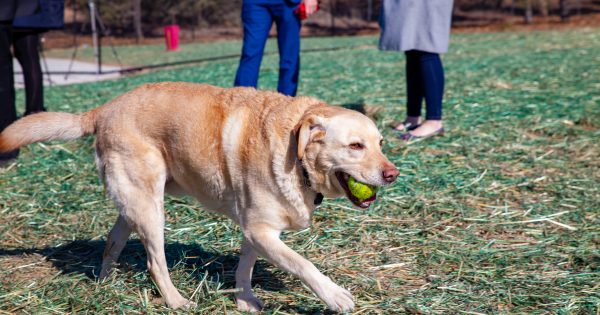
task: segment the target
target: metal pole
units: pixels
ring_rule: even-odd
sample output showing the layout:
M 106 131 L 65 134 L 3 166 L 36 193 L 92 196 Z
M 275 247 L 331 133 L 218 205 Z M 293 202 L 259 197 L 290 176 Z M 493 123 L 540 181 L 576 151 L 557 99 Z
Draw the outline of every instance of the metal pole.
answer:
M 92 33 L 93 46 L 94 50 L 94 55 L 97 67 L 96 74 L 101 74 L 101 66 L 100 51 L 98 43 L 98 35 L 96 25 L 96 9 L 95 5 L 94 0 L 89 0 L 88 4 L 90 11 L 90 21 Z

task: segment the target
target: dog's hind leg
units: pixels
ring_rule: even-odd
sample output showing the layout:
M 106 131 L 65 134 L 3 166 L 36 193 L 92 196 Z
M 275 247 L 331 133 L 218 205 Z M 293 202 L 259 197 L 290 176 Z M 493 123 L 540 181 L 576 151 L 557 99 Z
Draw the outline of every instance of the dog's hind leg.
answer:
M 149 146 L 138 144 L 138 148 L 129 147 L 127 151 L 112 152 L 105 160 L 106 182 L 107 188 L 120 210 L 120 215 L 131 228 L 138 233 L 147 253 L 147 264 L 150 274 L 162 295 L 167 305 L 173 308 L 188 307 L 194 304 L 181 296 L 171 281 L 168 271 L 164 247 L 164 228 L 165 218 L 163 206 L 165 184 L 167 176 L 166 164 L 159 151 Z M 117 227 L 121 223 L 117 222 Z
M 125 246 L 129 236 L 131 234 L 132 230 L 123 217 L 120 214 L 115 224 L 111 230 L 108 236 L 105 249 L 103 254 L 103 258 L 101 270 L 99 277 L 100 279 L 104 279 L 110 274 L 112 266 L 118 259 L 122 251 Z
M 240 260 L 235 274 L 236 282 L 236 289 L 238 290 L 235 295 L 237 307 L 240 311 L 253 312 L 258 312 L 262 310 L 263 305 L 261 301 L 252 294 L 251 280 L 254 266 L 257 259 L 258 254 L 246 240 L 244 240 L 241 246 Z
M 152 278 L 158 287 L 167 304 L 172 308 L 189 307 L 194 304 L 183 297 L 182 297 L 171 281 L 168 270 L 164 248 L 164 224 L 165 218 L 161 207 L 151 207 L 149 202 L 146 209 L 151 210 L 153 213 L 147 213 L 146 216 L 139 220 L 136 225 L 136 230 L 147 252 L 147 265 Z
M 103 253 L 103 257 L 99 279 L 105 279 L 110 274 L 113 265 L 118 259 L 132 231 L 130 226 L 122 215 L 119 215 L 116 222 L 108 235 L 104 252 Z M 101 180 L 106 184 L 106 171 L 104 162 L 99 156 L 103 153 L 98 147 L 95 158 Z

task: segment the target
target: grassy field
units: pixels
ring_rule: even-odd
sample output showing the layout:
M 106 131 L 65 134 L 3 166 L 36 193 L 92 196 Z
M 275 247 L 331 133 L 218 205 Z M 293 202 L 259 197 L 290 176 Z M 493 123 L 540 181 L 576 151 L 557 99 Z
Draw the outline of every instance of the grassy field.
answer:
M 443 57 L 447 79 L 445 110 L 448 135 L 411 144 L 397 141 L 385 125 L 403 117 L 405 93 L 404 62 L 402 54 L 377 51 L 375 37 L 310 39 L 305 47 L 351 47 L 342 50 L 304 53 L 302 59 L 300 93 L 349 107 L 367 105 L 382 108 L 375 117 L 388 140 L 384 150 L 402 172 L 397 184 L 384 190 L 378 202 L 368 211 L 354 210 L 346 200 L 327 200 L 317 211 L 312 229 L 284 234 L 284 240 L 326 274 L 355 294 L 358 314 L 416 314 L 600 314 L 600 28 L 555 32 L 460 34 L 453 37 L 450 52 Z M 135 235 L 121 257 L 119 271 L 104 283 L 96 280 L 106 234 L 117 216 L 113 206 L 107 199 L 93 163 L 92 137 L 75 142 L 36 144 L 24 148 L 18 163 L 0 171 L 0 310 L 5 313 L 42 314 L 82 313 L 103 314 L 169 313 L 147 273 L 143 248 Z M 199 304 L 194 311 L 201 314 L 235 312 L 232 290 L 240 240 L 240 230 L 226 219 L 208 214 L 191 200 L 167 198 L 167 257 L 175 286 Z M 47 88 L 47 107 L 54 111 L 80 112 L 96 106 L 143 83 L 170 80 L 202 82 L 231 87 L 238 60 L 230 59 L 91 84 Z M 254 276 L 255 293 L 265 302 L 267 313 L 322 313 L 326 308 L 299 281 L 263 261 L 259 261 Z M 147 49 L 121 48 L 132 65 L 162 58 L 202 58 L 202 51 L 226 54 L 239 51 L 239 43 L 224 42 L 183 48 L 177 55 L 164 54 L 161 47 L 148 47 L 155 55 L 145 55 Z M 277 79 L 277 56 L 266 56 L 261 71 L 261 88 L 274 89 Z
M 112 65 L 119 65 L 119 61 L 125 67 L 132 67 L 146 65 L 155 65 L 182 61 L 195 60 L 227 56 L 233 57 L 239 55 L 241 51 L 241 42 L 237 41 L 223 41 L 216 43 L 197 43 L 181 45 L 177 51 L 169 52 L 165 51 L 165 45 L 149 45 L 115 46 L 114 49 L 108 45 L 108 41 L 104 41 L 102 48 L 102 56 L 103 62 Z M 304 50 L 331 49 L 357 47 L 367 45 L 373 45 L 375 39 L 372 37 L 356 37 L 316 38 L 306 38 L 302 40 L 302 47 Z M 78 48 L 76 56 L 78 60 L 94 62 L 94 50 L 89 46 Z M 65 58 L 71 58 L 74 50 L 70 48 L 68 49 L 57 49 L 46 52 L 46 57 Z M 266 43 L 265 54 L 274 54 L 278 53 L 276 40 L 271 40 Z

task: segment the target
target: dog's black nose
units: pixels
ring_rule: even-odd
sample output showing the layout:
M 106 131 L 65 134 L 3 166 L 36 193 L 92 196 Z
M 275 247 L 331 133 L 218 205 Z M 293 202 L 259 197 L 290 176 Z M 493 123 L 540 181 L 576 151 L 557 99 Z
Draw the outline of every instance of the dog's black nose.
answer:
M 391 167 L 386 167 L 383 171 L 383 176 L 384 180 L 388 183 L 390 183 L 394 182 L 399 174 L 399 170 L 395 167 L 393 166 L 389 166 Z

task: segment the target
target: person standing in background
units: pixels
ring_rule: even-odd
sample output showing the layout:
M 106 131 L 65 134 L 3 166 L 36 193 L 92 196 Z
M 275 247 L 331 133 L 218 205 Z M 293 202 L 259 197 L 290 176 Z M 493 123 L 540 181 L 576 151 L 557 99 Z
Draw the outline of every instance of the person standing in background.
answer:
M 295 96 L 297 91 L 300 61 L 300 29 L 301 25 L 300 18 L 295 11 L 301 3 L 305 6 L 307 17 L 317 11 L 318 0 L 244 0 L 242 8 L 242 19 L 244 31 L 242 53 L 234 84 L 236 86 L 257 87 L 260 67 L 266 42 L 273 22 L 277 25 L 277 39 L 280 59 L 279 70 L 278 92 L 286 95 Z
M 14 77 L 12 56 L 10 48 L 13 41 L 13 29 L 12 25 L 15 18 L 21 16 L 32 15 L 38 10 L 39 4 L 37 0 L 1 0 L 0 3 L 0 132 L 17 119 L 15 104 L 15 100 Z M 0 153 L 0 164 L 15 158 L 19 155 L 19 150 L 6 153 Z
M 395 130 L 402 132 L 401 139 L 408 140 L 444 134 L 444 130 L 442 122 L 442 104 L 445 80 L 443 67 L 439 54 L 447 52 L 449 43 L 451 21 L 452 15 L 453 0 L 383 0 L 380 24 L 382 29 L 379 44 L 380 50 L 404 51 L 406 56 L 407 118 L 401 123 L 393 126 Z M 426 103 L 426 113 L 425 120 L 421 122 L 421 110 L 423 98 Z
M 22 29 L 13 27 L 13 49 L 15 57 L 21 66 L 24 78 L 25 86 L 25 111 L 24 116 L 38 112 L 45 111 L 43 93 L 43 75 L 41 69 L 39 53 L 39 32 L 32 29 Z
M 11 43 L 15 57 L 21 65 L 25 83 L 25 99 L 26 103 L 24 115 L 33 114 L 37 112 L 45 111 L 43 91 L 43 76 L 40 63 L 40 34 L 51 29 L 59 29 L 64 27 L 64 0 L 0 0 L 0 131 L 17 119 L 15 101 L 14 78 L 12 56 L 10 50 Z M 0 164 L 17 157 L 19 152 L 15 151 L 0 155 Z

